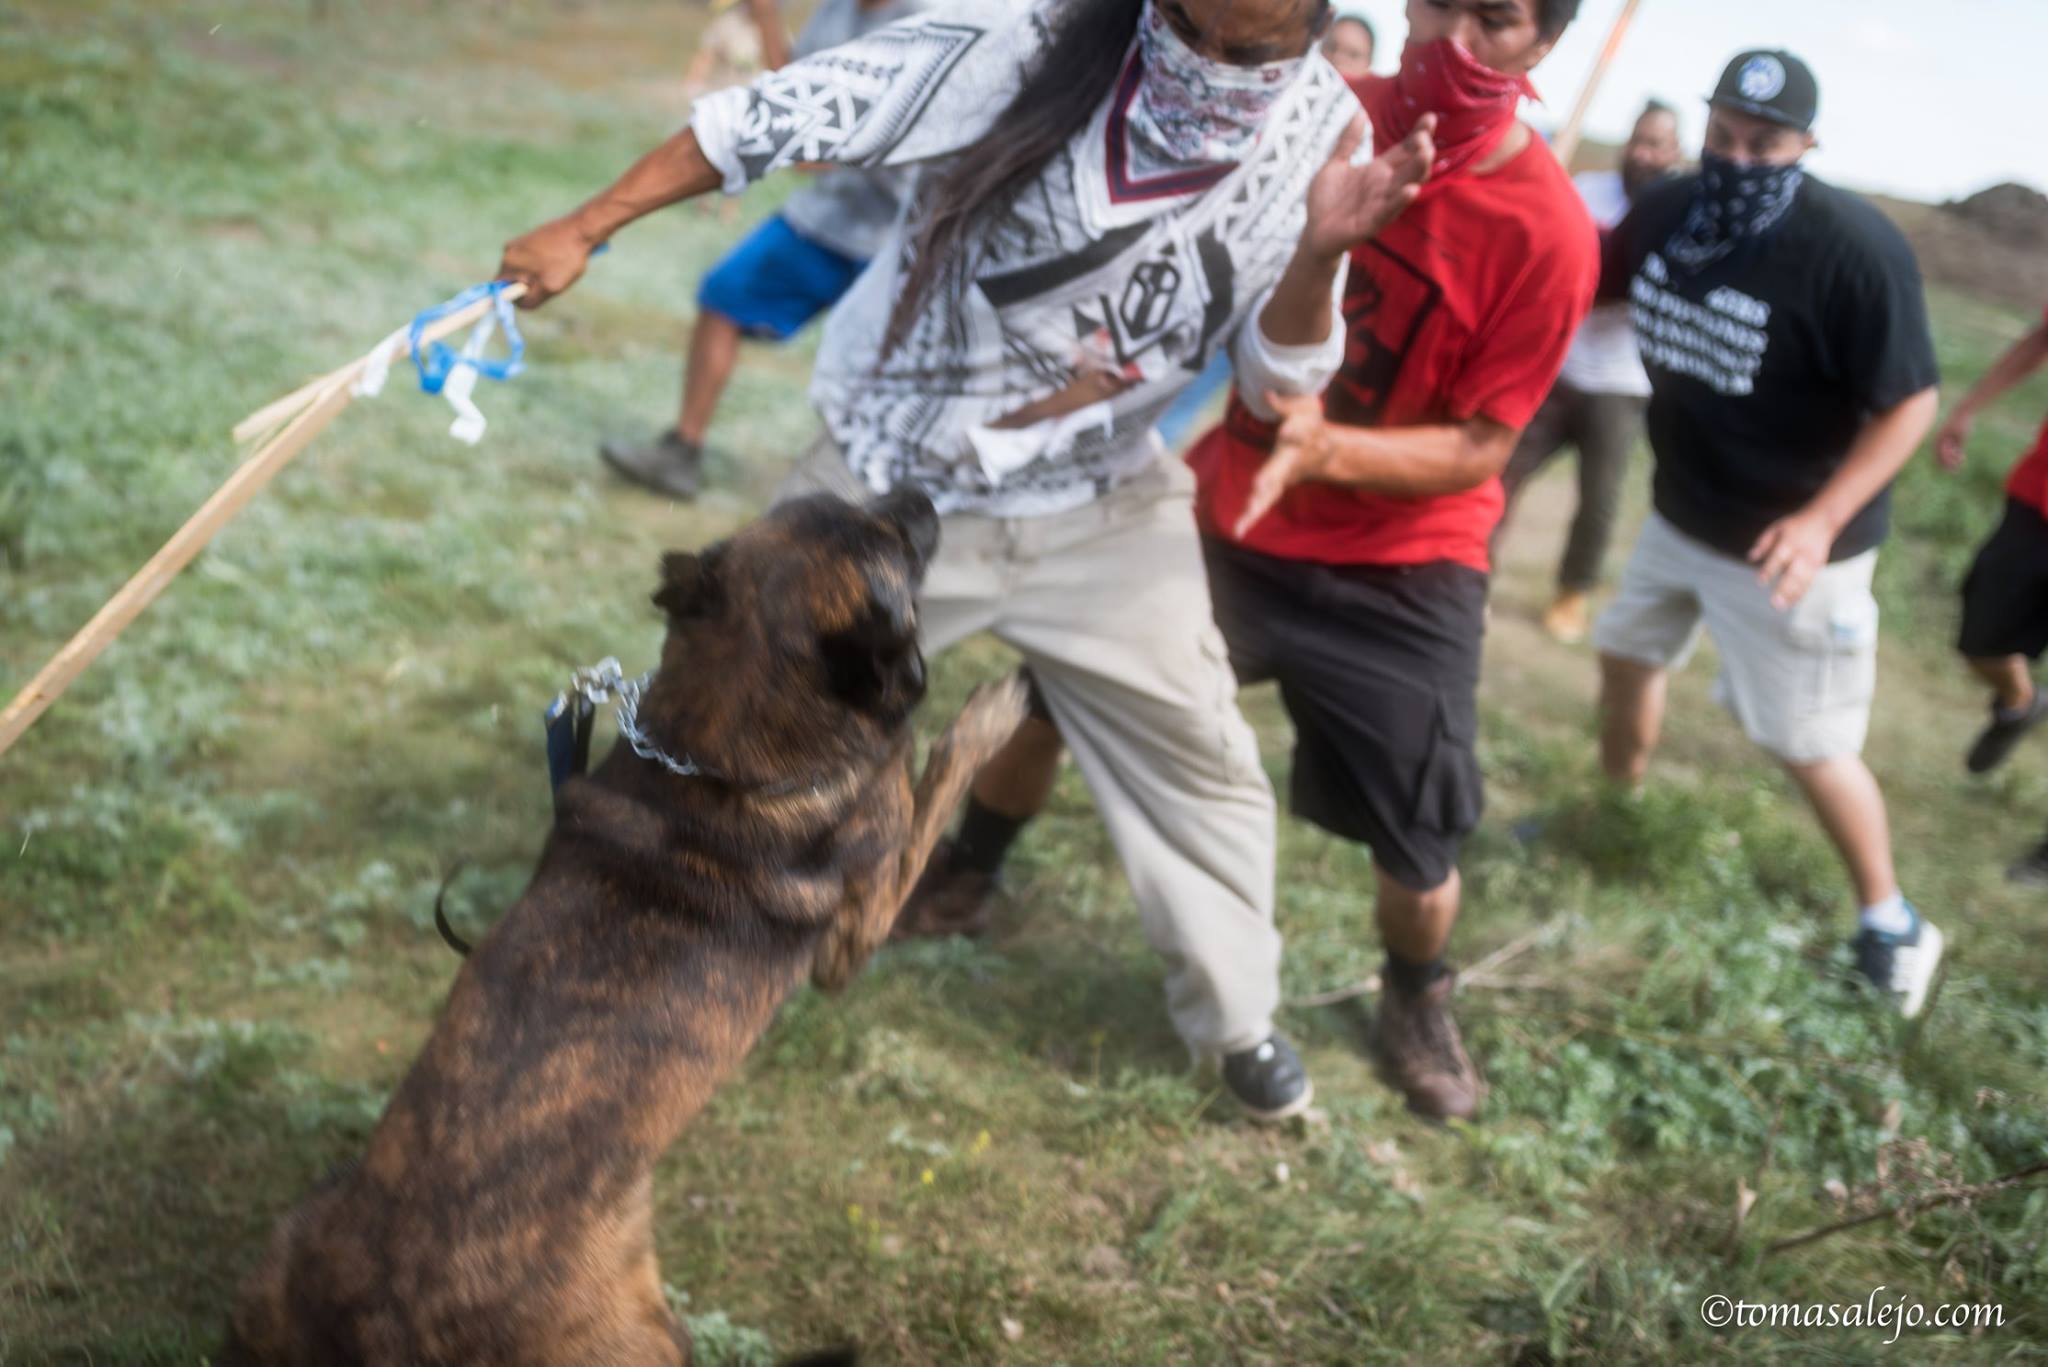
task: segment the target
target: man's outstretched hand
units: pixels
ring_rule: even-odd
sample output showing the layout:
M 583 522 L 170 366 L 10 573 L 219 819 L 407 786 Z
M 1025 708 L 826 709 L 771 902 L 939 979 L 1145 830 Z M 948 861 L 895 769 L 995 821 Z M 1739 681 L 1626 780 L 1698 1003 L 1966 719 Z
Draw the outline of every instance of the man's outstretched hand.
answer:
M 1251 529 L 1297 484 L 1322 477 L 1328 457 L 1327 427 L 1320 396 L 1285 396 L 1268 392 L 1266 402 L 1281 416 L 1272 451 L 1256 475 L 1243 510 L 1230 535 L 1241 543 Z
M 523 309 L 534 309 L 572 286 L 582 275 L 596 244 L 589 240 L 570 216 L 551 221 L 506 243 L 496 278 L 525 284 L 528 289 L 517 305 Z
M 1375 236 L 1415 199 L 1434 159 L 1435 114 L 1424 115 L 1405 140 L 1360 166 L 1352 161 L 1369 129 L 1363 114 L 1356 117 L 1309 187 L 1306 206 L 1305 244 L 1315 253 L 1334 257 Z

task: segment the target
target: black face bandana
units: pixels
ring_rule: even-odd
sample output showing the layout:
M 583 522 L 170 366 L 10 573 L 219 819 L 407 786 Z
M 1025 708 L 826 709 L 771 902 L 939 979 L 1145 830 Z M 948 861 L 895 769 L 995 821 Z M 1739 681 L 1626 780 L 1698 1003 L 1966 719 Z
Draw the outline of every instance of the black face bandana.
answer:
M 1763 239 L 1790 214 L 1803 181 L 1803 172 L 1797 163 L 1781 166 L 1742 166 L 1710 152 L 1702 154 L 1699 181 L 1687 218 L 1666 246 L 1665 256 L 1683 271 L 1696 272 L 1726 256 L 1741 243 Z

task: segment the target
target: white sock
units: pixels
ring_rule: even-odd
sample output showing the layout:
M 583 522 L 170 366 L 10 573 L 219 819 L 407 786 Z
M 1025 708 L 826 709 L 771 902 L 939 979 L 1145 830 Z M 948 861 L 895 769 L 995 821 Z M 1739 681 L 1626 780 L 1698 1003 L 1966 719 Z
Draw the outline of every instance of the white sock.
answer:
M 1901 893 L 1895 892 L 1889 898 L 1862 909 L 1859 919 L 1862 926 L 1886 934 L 1903 935 L 1911 931 L 1915 923 L 1915 916 Z

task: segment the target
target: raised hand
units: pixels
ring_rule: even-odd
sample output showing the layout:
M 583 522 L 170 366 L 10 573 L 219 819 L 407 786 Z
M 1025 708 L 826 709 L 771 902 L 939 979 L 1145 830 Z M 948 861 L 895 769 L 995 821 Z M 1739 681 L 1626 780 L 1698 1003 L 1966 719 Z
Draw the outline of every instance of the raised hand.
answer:
M 1424 115 L 1404 141 L 1360 166 L 1352 162 L 1369 131 L 1366 118 L 1360 113 L 1346 130 L 1332 155 L 1313 180 L 1307 196 L 1304 244 L 1317 255 L 1336 256 L 1375 236 L 1416 198 L 1434 159 L 1435 114 Z

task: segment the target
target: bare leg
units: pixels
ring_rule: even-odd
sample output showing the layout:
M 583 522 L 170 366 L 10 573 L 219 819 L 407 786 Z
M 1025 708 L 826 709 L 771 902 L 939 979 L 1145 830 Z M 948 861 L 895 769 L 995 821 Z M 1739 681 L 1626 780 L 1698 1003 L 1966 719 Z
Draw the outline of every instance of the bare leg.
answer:
M 1001 750 L 980 771 L 973 782 L 972 795 L 977 803 L 1002 816 L 1020 821 L 1036 817 L 1048 803 L 1056 778 L 1063 745 L 1057 728 L 1050 722 L 1036 716 L 1028 717 Z
M 1385 947 L 1394 954 L 1415 964 L 1432 964 L 1444 954 L 1459 909 L 1461 881 L 1455 868 L 1444 882 L 1431 890 L 1418 892 L 1395 881 L 1377 870 L 1376 920 Z
M 2035 688 L 2026 656 L 2014 654 L 2009 656 L 1987 658 L 1967 657 L 1968 664 L 1977 677 L 1993 689 L 1997 705 L 2009 713 L 2016 713 L 2029 706 L 2033 700 Z
M 1404 1094 L 1411 1109 L 1434 1120 L 1475 1115 L 1486 1088 L 1465 1050 L 1450 1004 L 1453 978 L 1440 970 L 1431 978 L 1420 970 L 1440 964 L 1458 911 L 1461 881 L 1455 868 L 1438 887 L 1418 892 L 1378 872 L 1375 917 L 1388 952 L 1383 988 L 1376 1003 L 1373 1042 L 1376 1056 L 1387 1079 Z
M 1601 655 L 1601 754 L 1603 769 L 1611 781 L 1632 788 L 1641 784 L 1660 733 L 1666 703 L 1668 670 L 1619 656 Z
M 736 322 L 712 310 L 700 311 L 692 334 L 685 374 L 682 403 L 677 428 L 678 435 L 687 442 L 701 445 L 725 388 L 736 365 L 742 335 Z
M 1861 758 L 1852 755 L 1810 764 L 1786 764 L 1786 768 L 1804 792 L 1847 867 L 1861 907 L 1871 907 L 1888 899 L 1899 890 L 1893 866 L 1887 809 L 1878 783 Z

